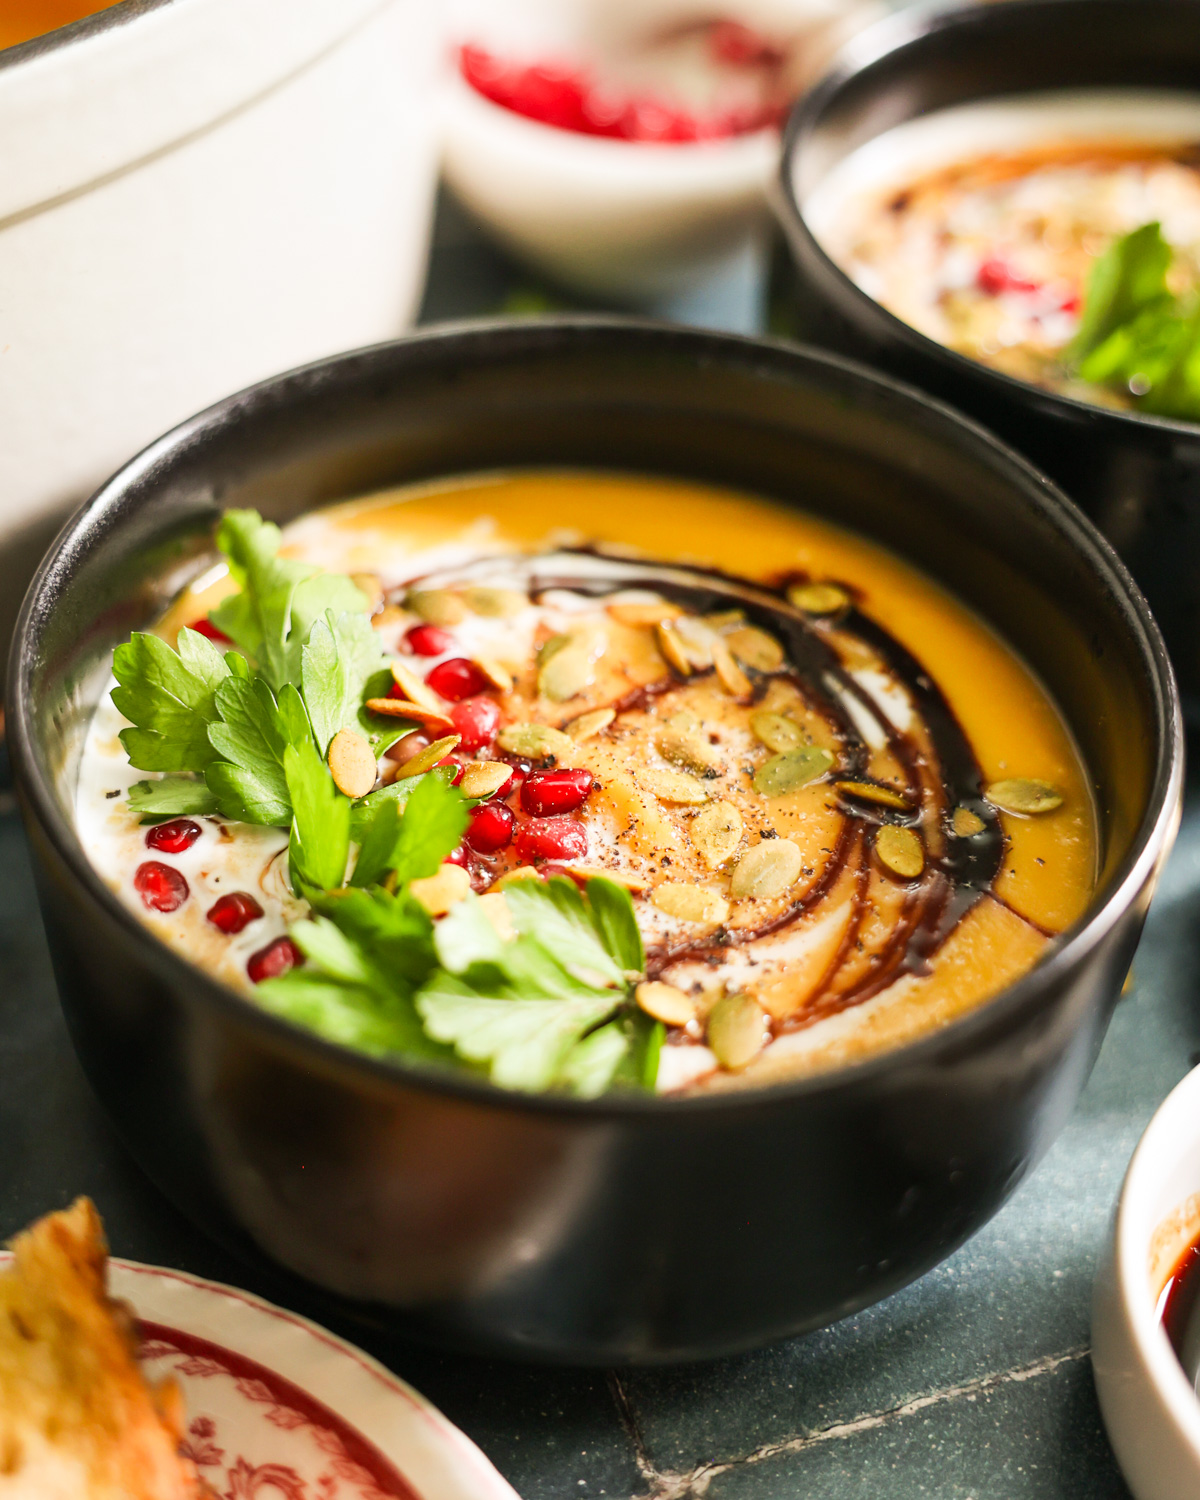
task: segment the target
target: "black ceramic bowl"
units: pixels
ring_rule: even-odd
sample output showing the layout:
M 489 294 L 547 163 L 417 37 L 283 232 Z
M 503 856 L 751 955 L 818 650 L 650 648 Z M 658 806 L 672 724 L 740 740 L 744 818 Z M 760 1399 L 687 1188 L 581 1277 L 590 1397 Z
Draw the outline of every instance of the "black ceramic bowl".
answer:
M 245 1258 L 280 1262 L 350 1311 L 467 1348 L 573 1362 L 668 1360 L 717 1355 L 825 1324 L 894 1291 L 947 1255 L 997 1209 L 1060 1129 L 1087 1075 L 1135 947 L 1155 875 L 1175 828 L 1181 776 L 1180 731 L 1172 677 L 1156 628 L 1123 568 L 1090 525 L 1020 458 L 942 406 L 834 356 L 621 320 L 578 320 L 455 328 L 339 358 L 265 383 L 178 427 L 111 480 L 68 524 L 30 588 L 14 647 L 8 727 L 62 1001 L 88 1074 L 138 1160 L 171 1199 Z M 1105 850 L 1101 889 L 1088 915 L 1029 976 L 966 1018 L 918 1043 L 841 1072 L 758 1091 L 688 1099 L 532 1097 L 353 1054 L 260 1011 L 160 945 L 94 874 L 72 828 L 72 797 L 83 729 L 108 677 L 111 650 L 212 558 L 212 523 L 223 505 L 253 505 L 282 521 L 320 503 L 379 486 L 512 465 L 581 465 L 684 476 L 742 487 L 862 530 L 943 580 L 1022 651 L 1059 700 L 1092 770 Z
M 1043 468 L 1092 516 L 1129 565 L 1161 623 L 1179 675 L 1190 718 L 1200 719 L 1200 425 L 1099 408 L 1036 388 L 955 353 L 910 327 L 870 298 L 824 253 L 805 221 L 802 205 L 818 182 L 851 151 L 892 127 L 935 110 L 1034 91 L 1114 86 L 1200 91 L 1200 4 L 1195 0 L 1009 0 L 1002 4 L 919 10 L 883 21 L 852 44 L 826 79 L 798 106 L 788 126 L 778 200 L 796 271 L 791 293 L 798 336 L 859 357 L 925 388 L 984 422 Z

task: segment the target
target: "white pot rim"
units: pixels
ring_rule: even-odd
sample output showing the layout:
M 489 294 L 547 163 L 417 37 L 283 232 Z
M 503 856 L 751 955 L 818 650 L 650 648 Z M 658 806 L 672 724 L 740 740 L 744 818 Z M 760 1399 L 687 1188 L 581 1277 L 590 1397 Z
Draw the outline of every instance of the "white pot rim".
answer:
M 257 0 L 251 7 L 242 0 L 128 0 L 124 3 L 0 54 L 0 148 L 5 166 L 0 178 L 0 224 L 72 195 L 206 129 L 301 71 L 393 0 Z
M 1200 1460 L 1200 1401 L 1178 1360 L 1158 1316 L 1149 1263 L 1151 1238 L 1162 1219 L 1162 1185 L 1183 1153 L 1200 1137 L 1200 1071 L 1197 1067 L 1178 1084 L 1158 1109 L 1131 1159 L 1117 1209 L 1114 1240 L 1115 1280 L 1138 1360 L 1161 1405 L 1181 1438 Z

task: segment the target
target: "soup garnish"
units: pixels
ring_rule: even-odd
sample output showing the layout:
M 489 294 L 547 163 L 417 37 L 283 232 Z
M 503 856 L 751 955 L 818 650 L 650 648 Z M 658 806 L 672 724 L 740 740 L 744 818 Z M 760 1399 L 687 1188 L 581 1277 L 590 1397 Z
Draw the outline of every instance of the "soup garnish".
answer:
M 80 818 L 89 852 L 124 899 L 176 949 L 276 1011 L 348 1046 L 476 1071 L 505 1086 L 593 1095 L 615 1087 L 674 1090 L 785 1077 L 892 1045 L 960 1013 L 1026 970 L 1088 900 L 1095 842 L 1083 770 L 1052 707 L 1020 664 L 954 601 L 876 549 L 750 499 L 616 476 L 527 475 L 314 514 L 282 535 L 252 512 L 227 512 L 216 536 L 228 566 L 185 594 L 154 633 L 138 633 L 114 655 L 115 688 L 93 723 L 81 779 Z M 551 516 L 556 492 L 613 519 L 656 496 L 658 516 L 707 516 L 718 530 L 756 521 L 790 538 L 784 551 L 762 532 L 765 554 L 796 564 L 768 581 L 664 560 L 505 536 L 495 518 Z M 942 631 L 933 652 L 961 708 L 901 638 L 917 619 Z M 973 701 L 977 671 L 989 672 L 994 702 Z

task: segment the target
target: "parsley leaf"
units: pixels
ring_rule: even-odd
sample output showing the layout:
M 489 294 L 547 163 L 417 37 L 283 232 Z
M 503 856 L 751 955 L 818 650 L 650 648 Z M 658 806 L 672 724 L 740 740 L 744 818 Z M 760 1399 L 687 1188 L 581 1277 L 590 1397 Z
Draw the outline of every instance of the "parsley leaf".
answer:
M 343 728 L 357 724 L 369 683 L 381 681 L 381 674 L 387 674 L 382 697 L 392 682 L 380 641 L 365 613 L 334 615 L 331 609 L 315 622 L 301 651 L 301 685 L 318 749 L 324 754 L 334 736 Z M 391 731 L 390 743 L 406 731 L 398 728 Z M 372 727 L 378 732 L 381 723 L 372 715 Z
M 289 854 L 292 888 L 297 891 L 312 888 L 320 891 L 333 889 L 344 885 L 350 845 L 350 800 L 338 791 L 326 762 L 308 736 L 299 742 L 288 744 L 283 752 L 283 770 L 293 810 Z
M 1079 361 L 1102 344 L 1111 334 L 1152 304 L 1171 298 L 1166 279 L 1172 256 L 1171 248 L 1162 235 L 1160 223 L 1151 222 L 1114 241 L 1094 263 L 1090 272 L 1079 328 L 1068 352 L 1068 358 Z
M 417 784 L 400 795 L 388 795 L 404 785 L 401 781 L 372 794 L 355 808 L 351 831 L 361 845 L 351 884 L 362 887 L 377 884 L 390 873 L 399 885 L 435 874 L 445 858 L 459 844 L 467 823 L 467 806 L 460 792 L 439 776 L 428 775 L 410 780 Z
M 228 560 L 231 574 L 241 589 L 224 600 L 212 614 L 213 623 L 252 659 L 274 689 L 279 690 L 286 683 L 302 681 L 302 650 L 316 621 L 328 612 L 365 614 L 367 600 L 345 575 L 322 572 L 309 565 L 277 557 L 282 533 L 252 510 L 233 510 L 225 512 L 217 532 L 217 544 Z
M 311 738 L 304 709 L 294 687 L 285 687 L 278 702 L 265 680 L 231 677 L 218 690 L 216 697 L 221 718 L 208 729 L 213 750 L 221 757 L 206 770 L 206 782 L 219 801 L 220 812 L 231 819 L 247 823 L 287 827 L 292 820 L 293 804 L 282 762 L 287 745 L 297 738 Z
M 111 694 L 115 706 L 134 725 L 119 734 L 132 766 L 146 771 L 173 772 L 202 771 L 215 756 L 207 731 L 219 713 L 214 699 L 220 684 L 230 676 L 230 668 L 212 642 L 200 634 L 185 628 L 179 632 L 177 652 L 155 635 L 138 632 L 115 651 L 113 668 L 118 684 Z
M 155 822 L 181 816 L 207 816 L 219 811 L 218 799 L 205 782 L 182 776 L 168 776 L 162 779 L 137 782 L 129 789 L 128 800 L 132 810 L 139 814 L 143 823 Z
M 508 888 L 505 894 L 514 927 L 520 935 L 533 939 L 572 979 L 587 984 L 625 984 L 625 966 L 612 956 L 592 921 L 592 912 L 575 883 L 566 877 L 557 877 L 545 882 L 521 881 Z M 621 892 L 621 888 L 603 881 L 612 892 Z

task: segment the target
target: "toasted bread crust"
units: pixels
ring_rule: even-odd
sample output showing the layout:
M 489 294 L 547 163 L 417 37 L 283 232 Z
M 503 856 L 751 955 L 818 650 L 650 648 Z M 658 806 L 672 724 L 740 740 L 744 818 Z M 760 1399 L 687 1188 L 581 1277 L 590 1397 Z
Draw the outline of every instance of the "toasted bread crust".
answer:
M 202 1493 L 193 1465 L 179 1454 L 183 1412 L 182 1399 L 173 1381 L 151 1386 L 137 1365 L 137 1333 L 130 1310 L 107 1294 L 107 1249 L 99 1216 L 91 1202 L 82 1197 L 66 1211 L 49 1215 L 13 1240 L 14 1264 L 0 1274 L 0 1500 L 197 1500 Z

